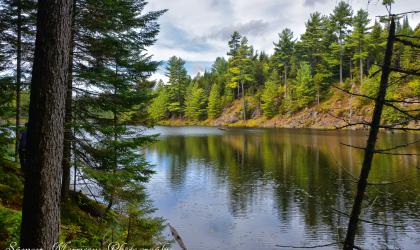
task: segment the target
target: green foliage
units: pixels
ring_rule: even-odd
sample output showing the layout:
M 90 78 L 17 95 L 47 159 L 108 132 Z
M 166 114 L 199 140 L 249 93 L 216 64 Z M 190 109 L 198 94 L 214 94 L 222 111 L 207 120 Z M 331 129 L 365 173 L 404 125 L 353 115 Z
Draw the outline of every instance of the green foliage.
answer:
M 159 121 L 167 118 L 168 117 L 169 107 L 168 109 L 169 101 L 169 95 L 167 91 L 164 90 L 166 89 L 162 89 L 160 90 L 159 90 L 156 96 L 153 100 L 149 108 L 148 107 L 148 112 L 151 118 L 155 121 Z
M 294 112 L 303 108 L 307 106 L 315 100 L 316 95 L 316 89 L 313 80 L 311 76 L 311 70 L 309 64 L 306 62 L 301 62 L 300 66 L 297 73 L 297 77 L 295 83 L 290 88 L 290 93 L 287 97 L 285 101 L 285 109 L 291 112 Z
M 163 237 L 160 235 L 163 228 L 163 220 L 160 218 L 150 218 L 150 213 L 154 211 L 149 207 L 148 202 L 144 203 L 133 203 L 123 209 L 126 211 L 123 215 L 111 210 L 105 213 L 106 208 L 98 203 L 92 200 L 80 193 L 70 192 L 71 199 L 63 204 L 61 213 L 62 229 L 59 242 L 68 243 L 68 247 L 77 248 L 83 248 L 87 246 L 99 249 L 101 240 L 109 240 L 113 239 L 114 242 L 126 242 L 130 244 L 130 247 L 137 248 L 152 248 L 164 243 Z M 127 238 L 128 230 L 133 237 Z M 133 233 L 141 230 L 141 234 Z M 130 219 L 130 225 L 127 223 Z
M 174 56 L 169 59 L 168 64 L 166 68 L 166 74 L 169 78 L 169 85 L 168 89 L 169 95 L 169 111 L 172 115 L 177 116 L 181 116 L 183 112 L 184 105 L 187 86 L 189 85 L 190 80 L 187 74 L 185 67 L 185 62 L 180 58 Z
M 17 208 L 21 206 L 23 195 L 23 175 L 19 166 L 14 162 L 6 160 L 0 158 L 0 203 L 8 207 Z
M 290 71 L 292 55 L 293 56 L 295 52 L 295 41 L 293 38 L 293 33 L 290 29 L 286 28 L 279 35 L 279 39 L 278 43 L 274 43 L 274 49 L 275 51 L 272 57 L 273 65 L 274 69 L 280 69 L 282 68 L 284 73 L 285 79 L 284 78 L 285 82 L 288 75 L 289 75 L 288 70 Z
M 359 88 L 355 83 L 361 83 L 362 91 L 372 94 L 376 93 L 376 81 L 367 77 L 369 73 L 373 73 L 374 66 L 382 63 L 387 32 L 387 25 L 384 18 L 383 23 L 377 22 L 371 27 L 368 13 L 360 8 L 354 15 L 351 6 L 345 1 L 339 1 L 331 14 L 323 15 L 318 12 L 312 13 L 305 24 L 305 30 L 299 40 L 295 39 L 291 30 L 287 28 L 283 29 L 279 34 L 278 40 L 274 42 L 274 54 L 268 55 L 264 52 L 255 52 L 246 37 L 235 31 L 232 35 L 228 45 L 227 61 L 221 57 L 217 58 L 210 71 L 197 74 L 191 82 L 204 91 L 203 103 L 209 97 L 207 108 L 208 117 L 213 119 L 219 116 L 220 109 L 230 113 L 235 112 L 235 118 L 222 117 L 233 121 L 239 117 L 241 112 L 246 110 L 248 116 L 258 117 L 262 114 L 267 117 L 273 117 L 278 111 L 292 113 L 311 106 L 317 101 L 318 106 L 323 101 L 330 97 L 332 85 L 340 81 L 342 87 L 355 90 Z M 188 109 L 185 100 L 175 98 L 167 105 L 169 113 L 173 117 L 198 120 L 197 115 L 193 115 L 192 106 L 200 106 L 198 100 L 194 101 L 187 90 L 188 81 L 180 92 L 189 98 Z M 392 64 L 396 67 L 407 68 L 417 68 L 419 48 L 405 46 L 396 42 Z M 417 45 L 415 37 L 420 36 L 420 28 L 412 30 L 406 17 L 397 26 L 397 33 L 403 35 L 406 40 Z M 404 91 L 402 98 L 413 95 L 416 82 L 414 78 L 406 78 L 406 82 L 400 86 Z M 257 103 L 253 113 L 250 109 L 247 96 L 253 96 Z M 156 119 L 165 119 L 162 111 Z M 180 61 L 179 58 L 174 57 L 169 61 Z M 244 96 L 245 102 L 238 102 Z M 361 104 L 369 104 L 367 100 Z M 178 67 L 181 73 L 183 67 Z M 276 92 L 273 86 L 277 85 Z M 242 108 L 238 110 L 241 103 Z
M 13 84 L 11 77 L 0 77 L 0 160 L 4 158 L 10 158 L 10 146 L 13 142 L 13 136 L 11 132 L 11 128 L 10 121 L 14 114 L 14 108 L 13 103 L 14 99 Z
M 278 86 L 275 82 L 271 81 L 267 81 L 264 87 L 263 92 L 261 98 L 262 103 L 261 107 L 263 111 L 264 116 L 268 118 L 271 118 L 277 114 L 278 110 Z
M 219 85 L 215 84 L 214 84 L 211 89 L 208 102 L 207 110 L 208 118 L 213 119 L 218 118 L 220 115 L 222 110 L 222 106 L 220 95 Z
M 0 248 L 3 249 L 7 249 L 13 242 L 15 243 L 19 242 L 21 217 L 21 213 L 17 211 L 3 207 L 0 203 Z M 14 247 L 18 247 L 16 244 Z
M 229 76 L 230 80 L 229 81 L 228 86 L 233 89 L 240 87 L 241 83 L 245 85 L 250 83 L 253 79 L 252 74 L 252 64 L 253 48 L 248 45 L 248 41 L 246 37 L 242 37 L 239 47 L 237 51 L 229 60 Z
M 147 200 L 142 183 L 146 182 L 153 172 L 152 167 L 145 159 L 140 150 L 153 141 L 154 137 L 142 135 L 141 132 L 126 127 L 136 112 L 147 112 L 152 91 L 150 83 L 146 81 L 147 77 L 156 70 L 159 63 L 152 61 L 146 49 L 154 43 L 159 30 L 159 26 L 156 21 L 166 11 L 144 11 L 147 2 L 143 0 L 127 0 L 105 1 L 95 0 L 91 1 L 77 1 L 76 30 L 75 36 L 76 44 L 75 63 L 74 67 L 75 75 L 73 85 L 77 86 L 74 106 L 75 164 L 87 179 L 94 181 L 104 201 L 108 203 L 108 211 L 114 206 L 134 202 L 141 202 Z
M 189 89 L 187 93 L 187 95 L 185 103 L 186 107 L 185 108 L 185 116 L 190 119 L 196 121 L 203 119 L 206 113 L 206 105 L 207 99 L 204 90 L 196 85 L 192 85 Z

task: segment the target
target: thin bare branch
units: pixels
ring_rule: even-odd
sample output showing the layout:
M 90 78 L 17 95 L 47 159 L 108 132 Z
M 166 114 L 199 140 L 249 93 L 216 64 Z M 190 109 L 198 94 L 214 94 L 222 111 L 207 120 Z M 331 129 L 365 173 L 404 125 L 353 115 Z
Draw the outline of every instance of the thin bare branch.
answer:
M 420 139 L 417 140 L 403 144 L 398 145 L 390 148 L 380 149 L 377 151 L 381 151 L 383 152 L 395 150 L 401 148 L 407 147 L 411 145 L 416 144 L 420 142 Z
M 330 246 L 337 245 L 341 243 L 339 242 L 335 242 L 331 243 L 319 245 L 309 246 L 299 246 L 283 245 L 275 245 L 276 247 L 283 248 L 300 249 L 309 249 L 320 248 Z
M 402 179 L 397 181 L 381 182 L 368 182 L 367 185 L 390 185 L 403 182 L 409 179 Z
M 420 48 L 420 44 L 416 44 L 411 41 L 401 39 L 397 38 L 395 38 L 395 40 L 405 45 L 416 48 Z

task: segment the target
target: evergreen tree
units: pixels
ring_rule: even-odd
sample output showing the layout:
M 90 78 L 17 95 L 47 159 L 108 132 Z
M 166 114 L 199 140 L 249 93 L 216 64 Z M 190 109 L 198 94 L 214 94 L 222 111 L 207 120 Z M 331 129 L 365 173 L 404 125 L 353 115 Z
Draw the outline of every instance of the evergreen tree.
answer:
M 252 74 L 252 62 L 253 50 L 252 46 L 248 46 L 248 41 L 246 37 L 243 37 L 240 44 L 239 48 L 235 56 L 232 57 L 229 62 L 229 72 L 230 76 L 229 87 L 233 88 L 238 87 L 238 97 L 241 89 L 242 92 L 243 104 L 243 115 L 244 121 L 246 118 L 246 109 L 245 90 L 245 86 L 250 83 L 253 79 Z
M 31 78 L 29 77 L 32 65 L 35 36 L 35 31 L 36 1 L 32 0 L 5 0 L 0 2 L 0 31 L 1 58 L 3 55 L 3 62 L 4 68 L 0 68 L 0 74 L 4 74 L 8 75 L 12 72 L 15 79 L 15 97 L 16 101 L 15 118 L 15 131 L 16 135 L 15 152 L 15 159 L 17 159 L 17 151 L 20 134 L 21 104 L 21 92 L 28 83 L 23 80 Z
M 378 64 L 382 61 L 384 48 L 385 46 L 385 39 L 383 39 L 383 31 L 381 26 L 379 22 L 375 20 L 375 22 L 368 37 L 368 47 L 367 70 L 369 70 L 371 66 L 371 64 Z
M 206 96 L 204 90 L 201 88 L 196 84 L 192 84 L 189 88 L 187 92 L 187 96 L 185 102 L 185 117 L 192 120 L 197 121 L 201 120 L 204 116 L 206 112 Z
M 12 78 L 8 77 L 0 77 L 0 161 L 5 158 L 9 158 L 10 154 L 9 150 L 9 146 L 13 141 L 12 134 L 10 130 L 10 123 L 9 121 L 12 117 L 14 113 L 13 101 L 14 97 L 13 86 L 13 82 Z
M 278 110 L 278 85 L 273 81 L 267 81 L 264 86 L 263 92 L 261 98 L 262 103 L 261 107 L 263 111 L 264 116 L 268 118 L 271 118 L 277 114 Z
M 239 49 L 241 43 L 242 37 L 237 31 L 234 31 L 234 32 L 231 37 L 231 40 L 228 42 L 229 50 L 227 54 L 227 55 L 232 57 L 236 56 L 237 53 Z
M 282 67 L 283 71 L 284 79 L 284 83 L 286 91 L 285 90 L 285 95 L 287 95 L 287 84 L 288 70 L 290 70 L 292 57 L 294 54 L 295 46 L 295 42 L 293 38 L 293 33 L 290 29 L 286 28 L 279 35 L 279 39 L 278 43 L 274 43 L 275 47 L 274 49 L 275 51 L 273 56 L 273 60 L 275 65 L 275 68 L 281 69 Z
M 330 18 L 331 18 L 333 29 L 337 38 L 337 42 L 339 46 L 339 60 L 340 72 L 339 70 L 340 78 L 340 83 L 343 84 L 343 67 L 344 47 L 344 43 L 346 36 L 349 32 L 349 28 L 351 25 L 353 12 L 349 4 L 343 1 L 340 1 L 333 11 L 333 13 Z
M 301 62 L 298 70 L 295 84 L 291 86 L 291 92 L 290 96 L 286 100 L 286 106 L 289 110 L 293 112 L 306 107 L 315 100 L 316 88 L 313 81 L 310 65 L 306 62 Z
M 168 64 L 166 68 L 166 74 L 169 78 L 169 95 L 170 101 L 168 109 L 172 116 L 176 116 L 181 117 L 183 114 L 186 91 L 187 87 L 189 84 L 190 80 L 187 74 L 185 67 L 185 62 L 180 58 L 174 56 L 169 59 Z
M 298 43 L 299 51 L 302 55 L 301 57 L 310 63 L 311 69 L 313 71 L 315 71 L 324 58 L 323 59 L 324 53 L 324 49 L 321 45 L 325 38 L 325 34 L 324 33 L 326 29 L 326 20 L 324 16 L 323 18 L 319 12 L 315 12 L 310 15 L 310 19 L 305 23 L 306 29 L 303 35 L 302 33 L 300 42 Z
M 353 19 L 353 29 L 352 33 L 350 37 L 350 42 L 348 46 L 355 50 L 354 51 L 353 60 L 358 60 L 359 66 L 359 81 L 362 82 L 363 78 L 363 62 L 368 56 L 367 46 L 368 44 L 368 38 L 367 34 L 369 29 L 368 25 L 370 21 L 368 17 L 368 13 L 361 8 Z
M 155 121 L 159 121 L 168 118 L 168 114 L 169 110 L 168 111 L 169 99 L 169 95 L 166 89 L 167 88 L 162 88 L 157 91 L 157 95 L 156 96 L 153 100 L 149 108 L 148 107 L 148 112 L 151 118 Z
M 220 115 L 222 110 L 219 86 L 218 84 L 213 84 L 210 92 L 207 109 L 208 118 L 213 119 L 218 118 Z
M 165 11 L 159 11 L 143 12 L 147 2 L 143 0 L 127 0 L 105 1 L 96 0 L 92 1 L 78 1 L 76 21 L 77 32 L 75 34 L 76 45 L 75 50 L 82 53 L 75 53 L 75 62 L 74 67 L 75 75 L 73 84 L 76 91 L 74 116 L 76 144 L 74 149 L 77 167 L 82 169 L 83 178 L 93 179 L 100 189 L 101 193 L 108 205 L 108 210 L 116 204 L 137 202 L 145 197 L 141 183 L 147 181 L 152 172 L 151 167 L 145 160 L 139 149 L 148 144 L 153 138 L 141 134 L 127 127 L 129 121 L 134 113 L 140 110 L 146 113 L 150 93 L 149 84 L 145 79 L 157 69 L 158 63 L 151 61 L 150 56 L 146 54 L 146 48 L 155 42 L 159 27 L 156 21 Z M 79 89 L 80 84 L 85 87 Z
M 317 97 L 318 103 L 319 103 L 321 92 L 328 89 L 329 84 L 325 81 L 332 76 L 332 71 L 330 67 L 331 63 L 331 54 L 330 49 L 332 41 L 331 33 L 330 31 L 332 27 L 330 21 L 319 13 L 317 12 L 311 14 L 310 18 L 306 24 L 306 32 L 302 35 L 300 43 L 298 43 L 299 51 L 303 54 L 302 58 L 308 61 L 310 65 L 310 70 L 313 81 L 316 87 Z M 336 62 L 336 59 L 332 60 Z

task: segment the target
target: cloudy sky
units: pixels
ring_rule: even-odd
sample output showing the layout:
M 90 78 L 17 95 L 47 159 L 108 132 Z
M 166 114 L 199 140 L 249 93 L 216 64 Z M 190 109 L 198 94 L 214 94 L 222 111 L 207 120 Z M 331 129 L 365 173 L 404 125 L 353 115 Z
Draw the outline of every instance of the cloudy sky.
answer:
M 156 45 L 150 48 L 149 52 L 154 55 L 155 60 L 164 61 L 173 55 L 179 56 L 187 62 L 186 66 L 189 74 L 193 76 L 209 67 L 216 57 L 226 55 L 227 49 L 227 43 L 232 33 L 236 30 L 247 36 L 254 49 L 259 51 L 263 50 L 271 54 L 273 50 L 273 41 L 277 41 L 278 33 L 285 28 L 290 28 L 298 38 L 304 31 L 306 21 L 311 13 L 317 11 L 327 15 L 331 13 L 338 0 L 149 0 L 147 10 L 169 9 L 160 19 L 161 29 Z M 376 15 L 382 15 L 387 12 L 381 4 L 382 0 L 348 0 L 354 11 L 362 8 L 370 13 L 371 19 L 374 19 Z M 420 0 L 396 0 L 393 9 L 394 13 L 420 9 Z M 420 14 L 409 16 L 410 25 L 414 26 L 420 23 Z M 157 79 L 164 78 L 162 69 L 153 77 Z

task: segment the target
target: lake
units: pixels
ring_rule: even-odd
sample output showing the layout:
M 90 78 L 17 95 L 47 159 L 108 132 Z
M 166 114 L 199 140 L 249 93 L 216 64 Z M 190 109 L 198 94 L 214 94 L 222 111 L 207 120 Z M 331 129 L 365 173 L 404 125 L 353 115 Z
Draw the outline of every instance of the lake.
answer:
M 340 143 L 362 146 L 366 143 L 367 131 L 330 131 L 303 129 L 221 129 L 202 127 L 157 127 L 147 133 L 160 133 L 159 141 L 146 150 L 146 158 L 155 165 L 156 173 L 147 185 L 147 190 L 157 210 L 154 214 L 164 218 L 177 229 L 188 249 L 239 249 L 243 250 L 270 249 L 290 249 L 277 247 L 276 245 L 307 246 L 321 245 L 344 240 L 348 219 L 343 213 L 350 213 L 356 186 L 353 176 L 358 176 L 363 156 L 363 151 L 345 146 Z M 361 223 L 355 245 L 368 249 L 419 249 L 420 237 L 420 161 L 418 156 L 376 155 L 369 180 L 373 183 L 388 182 L 398 182 L 390 185 L 369 185 L 362 212 L 362 218 L 379 224 Z M 420 134 L 383 134 L 379 136 L 377 148 L 388 148 L 420 139 Z M 393 151 L 400 153 L 420 154 L 420 143 Z M 328 246 L 321 249 L 338 249 L 338 246 Z M 179 249 L 175 242 L 172 249 Z M 169 237 L 169 230 L 165 230 L 165 235 Z

